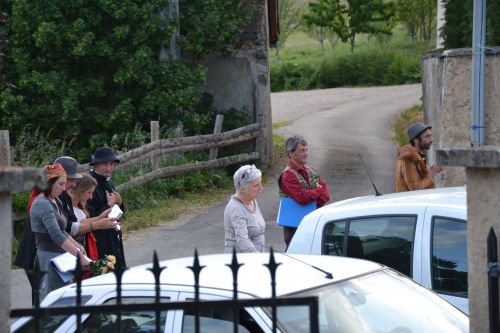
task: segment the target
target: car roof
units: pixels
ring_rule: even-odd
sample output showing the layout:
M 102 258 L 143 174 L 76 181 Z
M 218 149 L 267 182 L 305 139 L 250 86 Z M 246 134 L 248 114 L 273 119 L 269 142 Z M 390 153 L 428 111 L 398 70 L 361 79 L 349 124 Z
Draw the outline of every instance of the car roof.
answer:
M 274 253 L 275 261 L 280 264 L 276 272 L 276 292 L 277 296 L 296 292 L 370 273 L 385 268 L 384 265 L 364 260 L 351 258 L 296 254 L 291 255 L 279 253 Z M 238 272 L 238 288 L 239 292 L 253 295 L 257 297 L 271 297 L 271 282 L 269 270 L 263 265 L 269 263 L 270 253 L 237 254 L 238 263 L 243 264 Z M 212 288 L 232 291 L 233 285 L 232 271 L 226 265 L 231 264 L 232 254 L 218 254 L 199 256 L 200 265 L 205 266 L 201 271 L 199 285 L 203 288 Z M 161 274 L 160 280 L 162 284 L 192 287 L 194 283 L 193 273 L 188 267 L 193 265 L 193 257 L 188 257 L 159 262 L 161 267 L 166 267 Z M 122 281 L 123 285 L 154 285 L 154 276 L 149 270 L 153 264 L 146 264 L 128 269 L 123 275 Z M 114 286 L 116 281 L 113 272 L 82 281 L 82 286 L 85 290 L 94 286 Z M 325 273 L 311 266 L 315 266 L 333 275 L 333 279 L 327 278 Z M 65 288 L 74 288 L 74 284 Z
M 404 205 L 409 206 L 446 207 L 463 210 L 467 210 L 466 193 L 466 189 L 464 185 L 459 187 L 452 187 L 402 192 L 388 194 L 357 197 L 336 202 L 325 206 L 310 213 L 309 216 L 313 216 L 320 215 L 332 209 L 348 210 L 354 208 L 374 206 L 380 207 L 384 206 Z

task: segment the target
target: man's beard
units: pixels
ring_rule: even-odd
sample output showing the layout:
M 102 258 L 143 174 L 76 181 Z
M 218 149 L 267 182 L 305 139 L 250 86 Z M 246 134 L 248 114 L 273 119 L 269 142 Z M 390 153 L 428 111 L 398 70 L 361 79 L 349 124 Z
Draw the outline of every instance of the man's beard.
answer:
M 424 144 L 420 143 L 419 142 L 418 147 L 420 151 L 429 150 L 432 143 L 432 142 L 428 144 Z

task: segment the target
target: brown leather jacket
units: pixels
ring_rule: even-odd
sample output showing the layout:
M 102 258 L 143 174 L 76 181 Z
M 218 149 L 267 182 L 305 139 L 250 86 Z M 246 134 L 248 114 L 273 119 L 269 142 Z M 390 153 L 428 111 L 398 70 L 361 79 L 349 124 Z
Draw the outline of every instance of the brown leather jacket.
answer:
M 398 159 L 396 169 L 396 192 L 400 192 L 425 189 L 435 188 L 435 184 L 433 179 L 429 174 L 429 168 L 426 161 L 423 156 L 418 152 L 416 148 L 408 144 L 400 148 L 398 155 Z

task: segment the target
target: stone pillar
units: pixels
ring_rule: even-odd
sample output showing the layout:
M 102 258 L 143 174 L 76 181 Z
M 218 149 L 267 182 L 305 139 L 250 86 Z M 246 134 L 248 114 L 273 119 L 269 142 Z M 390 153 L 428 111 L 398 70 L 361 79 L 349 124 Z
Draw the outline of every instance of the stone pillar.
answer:
M 45 186 L 45 173 L 43 169 L 10 167 L 10 148 L 8 131 L 2 130 L 0 132 L 0 231 L 0 265 L 0 332 L 9 332 L 10 302 L 11 268 L 12 234 L 12 219 L 11 194 L 29 190 L 35 186 L 42 188 Z
M 467 148 L 437 149 L 437 161 L 442 164 L 453 166 L 461 166 L 466 168 L 467 188 L 467 233 L 468 255 L 468 287 L 470 322 L 470 333 L 489 332 L 488 283 L 487 238 L 491 227 L 494 231 L 500 237 L 500 146 L 487 146 L 475 149 Z M 493 296 L 498 298 L 500 295 Z

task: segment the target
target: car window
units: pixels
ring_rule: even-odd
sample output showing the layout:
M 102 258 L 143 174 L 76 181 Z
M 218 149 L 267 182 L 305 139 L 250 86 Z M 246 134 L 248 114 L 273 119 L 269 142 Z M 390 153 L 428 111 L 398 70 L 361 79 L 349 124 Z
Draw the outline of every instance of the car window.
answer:
M 40 333 L 51 333 L 55 331 L 65 320 L 69 318 L 69 315 L 52 315 L 52 316 L 41 318 L 40 323 Z M 57 300 L 48 307 L 53 307 L 72 306 L 76 305 L 76 297 L 66 297 Z M 21 327 L 14 332 L 18 333 L 22 333 L 35 332 L 35 323 L 32 319 L 27 322 Z M 91 297 L 89 296 L 82 296 L 82 304 L 85 304 Z
M 346 226 L 347 221 L 335 221 L 337 222 L 327 224 L 325 228 L 325 233 L 323 250 L 323 254 L 331 255 L 336 256 L 342 256 L 344 252 L 343 246 L 344 244 L 344 234 Z
M 138 332 L 145 333 L 152 333 L 156 332 L 156 318 L 155 311 L 122 311 L 121 325 L 122 325 L 122 333 L 134 333 Z M 117 322 L 117 315 L 113 314 L 96 313 L 89 316 L 84 322 L 82 326 L 82 333 L 95 333 L 116 332 Z M 121 299 L 123 304 L 129 304 L 155 302 L 153 297 L 126 297 Z M 161 317 L 161 330 L 163 333 L 167 315 L 167 311 L 161 311 L 160 315 Z M 116 304 L 116 298 L 113 298 L 106 301 L 104 304 Z M 160 302 L 166 302 L 171 300 L 167 297 L 162 297 Z
M 200 327 L 203 327 L 202 333 L 222 333 L 227 332 L 229 333 L 234 331 L 233 322 L 233 309 L 220 309 L 200 310 Z M 238 332 L 243 333 L 249 332 L 256 333 L 263 332 L 259 325 L 247 311 L 242 308 L 239 312 Z M 183 317 L 182 332 L 185 333 L 195 332 L 195 311 L 185 310 Z
M 319 304 L 319 332 L 349 333 L 354 332 L 426 333 L 431 332 L 464 333 L 469 331 L 468 317 L 463 313 L 435 294 L 411 281 L 389 270 L 383 270 L 366 275 L 293 294 L 291 297 L 312 296 L 317 296 Z M 309 308 L 304 306 L 278 307 L 277 311 L 279 324 L 283 331 L 296 333 L 309 332 Z
M 467 278 L 468 267 L 467 260 L 467 249 L 466 222 L 462 220 L 458 220 L 441 217 L 434 217 L 432 225 L 432 288 L 437 292 L 463 297 L 468 297 L 467 286 L 468 281 Z
M 412 253 L 414 234 L 417 216 L 375 216 L 366 218 L 353 219 L 346 221 L 336 221 L 326 224 L 324 232 L 324 238 L 323 253 L 330 255 L 338 255 L 366 259 L 381 263 L 395 269 L 408 276 L 411 276 Z

